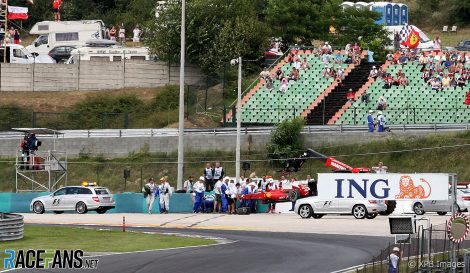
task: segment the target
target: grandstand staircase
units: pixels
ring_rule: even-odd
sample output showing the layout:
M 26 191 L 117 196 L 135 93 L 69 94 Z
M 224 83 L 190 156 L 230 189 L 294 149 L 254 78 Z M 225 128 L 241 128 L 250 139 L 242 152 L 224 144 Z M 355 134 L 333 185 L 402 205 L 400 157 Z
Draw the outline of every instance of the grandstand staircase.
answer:
M 373 62 L 367 62 L 363 59 L 360 64 L 353 69 L 346 77 L 342 84 L 337 86 L 318 103 L 318 105 L 304 114 L 307 120 L 307 124 L 312 125 L 324 125 L 329 123 L 330 119 L 332 119 L 339 110 L 343 108 L 348 101 L 346 97 L 348 90 L 358 91 L 368 80 L 369 73 L 373 66 L 381 66 L 383 63 Z

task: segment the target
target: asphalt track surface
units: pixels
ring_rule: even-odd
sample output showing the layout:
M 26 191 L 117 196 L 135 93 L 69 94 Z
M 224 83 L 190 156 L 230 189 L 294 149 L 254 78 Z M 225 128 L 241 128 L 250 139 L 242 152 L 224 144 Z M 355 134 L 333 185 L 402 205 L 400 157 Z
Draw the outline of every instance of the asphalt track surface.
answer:
M 118 273 L 164 273 L 177 272 L 212 273 L 257 273 L 261 272 L 278 273 L 310 272 L 317 273 L 326 273 L 331 272 L 367 262 L 391 241 L 390 237 L 327 234 L 309 234 L 270 232 L 211 230 L 177 229 L 162 228 L 128 228 L 135 231 L 148 232 L 172 232 L 193 235 L 213 236 L 228 239 L 228 243 L 211 246 L 151 251 L 103 256 L 99 257 L 98 270 L 80 270 L 76 269 L 64 270 L 14 270 L 10 272 L 85 272 Z M 347 234 L 347 226 L 344 233 Z

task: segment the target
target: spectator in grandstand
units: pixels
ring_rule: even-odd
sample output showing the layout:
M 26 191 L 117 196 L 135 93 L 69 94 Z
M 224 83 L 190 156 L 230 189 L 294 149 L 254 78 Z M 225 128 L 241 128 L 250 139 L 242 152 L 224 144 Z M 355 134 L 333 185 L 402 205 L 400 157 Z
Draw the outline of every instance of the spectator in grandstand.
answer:
M 374 80 L 377 79 L 378 75 L 378 71 L 376 67 L 377 66 L 373 66 L 369 74 L 369 79 L 373 78 Z
M 402 53 L 401 53 L 399 58 L 398 59 L 398 64 L 405 65 L 408 61 L 408 56 L 406 54 Z
M 394 54 L 393 56 L 392 52 L 389 52 L 386 56 L 386 60 L 390 62 L 393 62 L 393 58 Z
M 213 180 L 214 174 L 214 170 L 211 165 L 211 163 L 206 163 L 206 167 L 203 172 L 205 180 L 205 185 L 206 191 L 212 191 L 213 189 L 213 185 L 214 181 Z
M 284 77 L 284 73 L 281 68 L 278 68 L 277 72 L 276 70 L 275 76 L 278 80 L 282 80 Z
M 331 60 L 331 57 L 329 53 L 324 53 L 321 58 L 323 63 L 326 65 L 330 65 L 329 64 Z
M 457 86 L 461 87 L 463 89 L 466 85 L 466 79 L 462 76 L 464 75 L 460 74 L 457 80 Z
M 366 104 L 367 105 L 369 103 L 370 99 L 370 94 L 367 93 L 367 90 L 365 90 L 361 97 L 361 102 Z
M 357 44 L 359 43 L 355 43 L 352 48 L 352 52 L 358 54 L 360 54 L 361 53 L 361 49 L 359 45 Z
M 266 80 L 270 75 L 270 74 L 267 67 L 266 67 L 260 72 L 259 76 L 261 76 L 259 77 Z
M 373 166 L 372 169 L 374 171 L 379 174 L 386 174 L 388 170 L 388 167 L 383 164 L 383 162 L 379 162 L 377 166 Z
M 287 91 L 289 83 L 289 79 L 287 77 L 283 77 L 285 78 L 282 78 L 280 85 L 280 90 L 278 90 L 282 93 L 285 93 Z
M 331 54 L 332 52 L 332 48 L 327 41 L 323 44 L 323 45 L 321 49 L 322 49 L 322 54 Z
M 454 74 L 451 78 L 450 85 L 451 88 L 455 88 L 453 89 L 455 90 L 457 86 L 457 79 L 456 81 Z
M 13 27 L 11 27 L 9 31 L 7 32 L 9 32 L 9 36 L 10 40 L 9 43 L 13 44 L 14 42 L 15 28 Z
M 322 76 L 325 77 L 329 77 L 330 73 L 330 69 L 326 64 L 322 70 Z
M 62 0 L 53 0 L 53 9 L 54 19 L 55 21 L 59 21 L 61 20 L 60 13 L 60 8 L 62 4 Z
M 271 77 L 269 75 L 268 78 L 266 80 L 266 88 L 271 92 L 273 89 L 273 81 Z
M 340 51 L 339 51 L 337 52 L 336 52 L 334 60 L 334 63 L 337 64 L 341 65 L 343 62 L 343 58 Z
M 419 58 L 419 60 L 418 60 L 420 65 L 426 65 L 428 62 L 428 58 L 426 54 L 424 53 L 425 54 L 421 54 Z
M 294 60 L 294 54 L 291 52 L 293 51 L 289 52 L 287 56 L 285 58 L 285 62 L 290 63 L 288 64 L 292 64 Z
M 139 45 L 140 45 L 140 41 L 141 31 L 138 24 L 137 26 L 136 24 L 136 26 L 133 31 L 133 46 L 136 47 Z
M 300 77 L 300 75 L 299 70 L 294 67 L 293 67 L 291 72 L 289 76 L 289 80 L 297 81 Z
M 442 79 L 442 88 L 444 88 L 448 89 L 450 87 L 451 79 L 447 73 Z
M 438 37 L 440 36 L 436 36 L 436 37 L 433 42 L 433 52 L 436 54 L 440 52 L 441 50 L 441 45 L 442 43 L 440 38 Z
M 114 25 L 113 25 L 110 30 L 109 33 L 110 40 L 111 40 L 115 41 L 116 39 L 116 33 L 117 31 Z
M 404 74 L 403 74 L 398 78 L 398 82 L 400 86 L 408 86 L 409 83 L 408 80 Z
M 121 23 L 120 27 L 119 28 L 119 41 L 121 44 L 121 45 L 125 46 L 126 41 L 125 28 L 124 23 Z
M 374 132 L 375 128 L 375 122 L 376 124 L 375 120 L 374 115 L 373 117 L 374 112 L 373 110 L 369 110 L 368 113 L 367 120 L 369 132 Z
M 430 87 L 431 85 L 432 90 L 439 91 L 443 88 L 442 87 L 440 80 L 436 77 L 433 77 L 429 82 Z
M 345 78 L 345 73 L 343 68 L 341 67 L 339 67 L 336 74 L 336 79 L 338 83 L 341 83 Z
M 307 59 L 307 57 L 304 57 L 303 62 L 301 64 L 301 69 L 305 71 L 307 71 L 310 67 L 310 65 Z
M 466 95 L 465 99 L 464 104 L 468 106 L 470 105 L 470 89 L 466 94 Z
M 379 110 L 377 118 L 378 130 L 379 134 L 380 132 L 384 132 L 388 130 L 386 127 L 386 119 L 382 112 L 380 111 Z
M 388 106 L 387 101 L 382 95 L 381 98 L 380 96 L 377 102 L 377 110 L 386 110 L 387 106 Z M 379 113 L 381 113 L 380 111 Z
M 347 98 L 349 102 L 353 102 L 355 98 L 355 93 L 352 89 L 351 87 L 346 94 L 346 98 Z
M 14 37 L 14 44 L 20 44 L 21 42 L 20 35 L 20 31 L 19 33 L 18 29 L 15 29 L 13 39 Z
M 383 78 L 384 84 L 383 88 L 386 89 L 390 89 L 394 81 L 394 80 L 390 74 L 391 73 L 387 73 L 385 74 L 384 74 Z
M 353 62 L 353 54 L 350 52 L 349 51 L 346 59 L 345 62 L 347 64 L 352 64 Z

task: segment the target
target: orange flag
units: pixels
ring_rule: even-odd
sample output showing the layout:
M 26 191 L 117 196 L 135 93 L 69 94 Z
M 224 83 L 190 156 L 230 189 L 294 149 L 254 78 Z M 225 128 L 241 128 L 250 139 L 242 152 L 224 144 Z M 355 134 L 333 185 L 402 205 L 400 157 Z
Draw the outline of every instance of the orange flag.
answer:
M 406 41 L 401 43 L 402 45 L 411 49 L 415 48 L 419 45 L 420 41 L 420 37 L 419 32 L 418 32 L 413 28 Z

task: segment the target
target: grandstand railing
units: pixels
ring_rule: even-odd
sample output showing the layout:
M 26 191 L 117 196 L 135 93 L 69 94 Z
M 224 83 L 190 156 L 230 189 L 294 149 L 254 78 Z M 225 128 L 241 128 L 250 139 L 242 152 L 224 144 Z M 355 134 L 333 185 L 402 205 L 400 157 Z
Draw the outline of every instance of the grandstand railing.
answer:
M 106 129 L 84 130 L 62 130 L 60 135 L 53 136 L 41 135 L 41 138 L 115 138 L 142 137 L 153 137 L 178 136 L 178 129 L 165 128 L 163 129 Z M 470 130 L 470 123 L 462 123 L 460 124 L 415 124 L 389 125 L 390 129 L 394 132 L 426 132 L 465 131 Z M 367 125 L 316 125 L 314 126 L 305 126 L 302 132 L 304 134 L 321 134 L 344 133 L 363 133 L 367 132 Z M 184 130 L 186 135 L 236 135 L 236 128 L 226 128 L 187 129 Z M 275 126 L 266 126 L 262 127 L 242 127 L 242 134 L 270 134 L 275 130 Z M 0 139 L 21 139 L 24 135 L 17 132 L 0 132 Z

